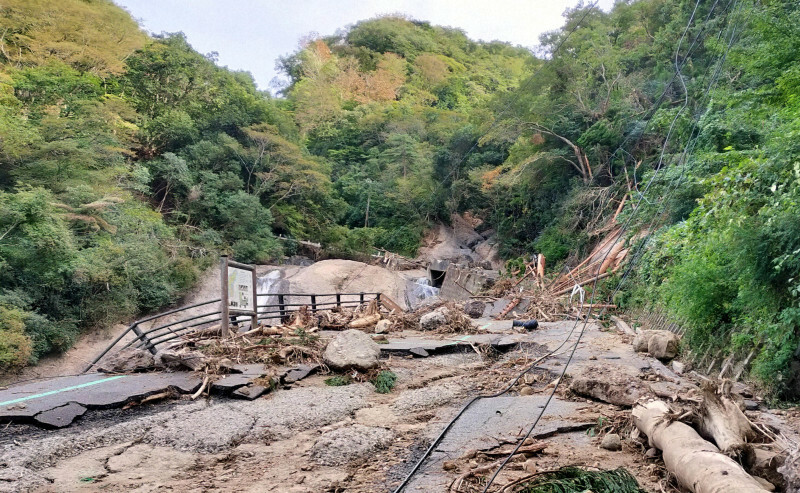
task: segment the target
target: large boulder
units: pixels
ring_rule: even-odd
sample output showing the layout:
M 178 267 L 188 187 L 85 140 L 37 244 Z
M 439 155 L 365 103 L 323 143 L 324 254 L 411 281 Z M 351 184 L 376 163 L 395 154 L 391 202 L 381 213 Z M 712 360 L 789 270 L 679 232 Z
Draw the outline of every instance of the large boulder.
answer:
M 100 364 L 98 370 L 102 372 L 112 373 L 137 371 L 152 368 L 156 366 L 153 355 L 149 351 L 142 349 L 126 348 L 103 359 Z
M 648 352 L 652 356 L 661 360 L 669 360 L 675 357 L 678 353 L 680 338 L 675 334 L 666 330 L 642 330 L 634 339 L 632 343 L 635 351 L 640 352 Z
M 353 369 L 361 371 L 366 371 L 379 366 L 380 347 L 370 336 L 360 330 L 350 329 L 338 334 L 330 341 L 323 356 L 325 362 L 332 370 L 346 370 Z
M 635 376 L 626 373 L 622 368 L 612 365 L 599 365 L 589 367 L 579 374 L 575 376 L 570 385 L 570 389 L 573 393 L 622 407 L 632 407 L 640 399 L 654 396 L 652 389 Z
M 420 325 L 423 330 L 434 330 L 447 323 L 447 318 L 445 313 L 442 309 L 438 309 L 424 315 L 420 319 Z

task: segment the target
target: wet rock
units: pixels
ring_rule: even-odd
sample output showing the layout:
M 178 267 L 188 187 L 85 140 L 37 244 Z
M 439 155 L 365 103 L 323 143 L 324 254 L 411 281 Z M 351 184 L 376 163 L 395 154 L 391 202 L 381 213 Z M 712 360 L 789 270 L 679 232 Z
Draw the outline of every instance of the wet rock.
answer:
M 754 479 L 766 490 L 771 492 L 776 490 L 775 485 L 763 478 L 754 475 Z
M 472 318 L 478 318 L 482 316 L 485 309 L 485 303 L 481 301 L 477 300 L 473 300 L 465 303 L 463 309 L 465 314 Z
M 152 368 L 156 366 L 153 355 L 147 350 L 131 348 L 127 348 L 122 350 L 107 357 L 101 362 L 98 370 L 105 373 L 130 372 Z
M 319 464 L 327 466 L 341 466 L 356 461 L 363 460 L 373 455 L 379 450 L 384 448 L 391 444 L 394 436 L 392 432 L 383 428 L 375 427 L 369 427 L 357 424 L 324 433 L 316 442 L 311 449 L 311 458 Z
M 323 357 L 325 362 L 331 369 L 338 370 L 354 369 L 364 371 L 375 368 L 379 365 L 380 348 L 378 344 L 374 342 L 370 336 L 359 330 L 349 329 L 336 335 L 327 346 Z
M 785 454 L 770 450 L 757 447 L 754 450 L 754 455 L 753 462 L 749 470 L 751 474 L 765 479 L 782 490 L 786 487 L 783 475 L 778 471 L 785 463 L 787 458 Z
M 423 330 L 434 330 L 443 325 L 447 324 L 447 319 L 444 313 L 438 310 L 437 310 L 424 315 L 420 318 L 420 325 Z
M 385 334 L 389 332 L 392 324 L 391 320 L 387 320 L 383 319 L 385 320 L 381 320 L 376 324 L 375 331 L 376 334 Z
M 622 446 L 620 436 L 615 433 L 609 433 L 604 436 L 600 445 L 604 449 L 612 451 L 617 451 L 621 450 Z

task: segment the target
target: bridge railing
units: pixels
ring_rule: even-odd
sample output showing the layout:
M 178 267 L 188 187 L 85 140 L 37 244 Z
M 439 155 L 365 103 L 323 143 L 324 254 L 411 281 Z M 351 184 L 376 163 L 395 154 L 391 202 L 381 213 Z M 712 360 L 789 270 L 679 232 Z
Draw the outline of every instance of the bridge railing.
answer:
M 153 354 L 157 354 L 158 346 L 188 334 L 209 328 L 221 321 L 220 299 L 218 298 L 174 309 L 137 320 L 121 333 L 84 369 L 84 373 L 89 371 L 99 363 L 107 354 L 133 347 L 147 350 Z M 355 307 L 378 299 L 378 304 L 386 304 L 389 309 L 394 309 L 397 305 L 380 293 L 360 293 L 311 294 L 293 293 L 279 293 L 259 294 L 257 302 L 258 321 L 268 320 L 272 323 L 279 324 L 302 306 L 308 306 L 312 312 L 340 307 Z M 231 324 L 236 328 L 250 317 L 240 316 L 231 316 Z

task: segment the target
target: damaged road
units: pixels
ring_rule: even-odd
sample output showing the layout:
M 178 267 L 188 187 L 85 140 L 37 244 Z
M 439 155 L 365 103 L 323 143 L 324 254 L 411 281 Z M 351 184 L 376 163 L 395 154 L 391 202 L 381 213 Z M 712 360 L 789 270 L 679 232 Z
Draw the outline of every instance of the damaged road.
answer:
M 473 396 L 495 393 L 534 360 L 549 351 L 557 351 L 530 371 L 504 396 L 479 400 L 459 418 L 405 491 L 472 491 L 524 434 L 545 403 L 570 355 L 558 347 L 576 326 L 574 321 L 542 322 L 536 330 L 514 333 L 510 321 L 477 320 L 471 333 L 441 333 L 417 330 L 394 330 L 371 337 L 379 341 L 381 367 L 397 376 L 392 392 L 379 394 L 371 381 L 354 380 L 349 385 L 331 386 L 328 370 L 310 361 L 266 372 L 254 362 L 245 373 L 230 373 L 210 384 L 211 396 L 193 401 L 189 396 L 198 390 L 204 375 L 195 373 L 143 373 L 120 376 L 97 374 L 60 382 L 5 390 L 3 401 L 19 399 L 85 383 L 100 382 L 2 406 L 27 421 L 49 410 L 36 400 L 79 406 L 90 409 L 68 429 L 48 430 L 15 421 L 0 434 L 0 491 L 109 491 L 126 490 L 323 492 L 327 491 L 392 492 L 443 428 Z M 692 396 L 699 385 L 647 354 L 634 352 L 630 335 L 589 322 L 565 376 L 531 438 L 498 477 L 498 487 L 532 473 L 569 465 L 627 469 L 645 490 L 678 491 L 665 474 L 658 451 L 650 452 L 646 440 L 634 431 L 629 408 L 639 397 Z M 123 409 L 99 408 L 100 401 L 74 398 L 82 392 L 107 390 L 118 407 L 164 392 L 172 378 L 186 379 L 176 387 L 177 399 Z M 276 389 L 251 401 L 231 399 L 232 393 L 263 383 L 263 378 L 274 378 Z M 767 415 L 775 427 L 793 431 L 794 416 L 768 412 L 761 406 L 747 415 L 755 420 Z M 321 340 L 342 332 L 319 332 Z M 419 348 L 429 353 L 426 358 L 414 353 Z M 159 384 L 145 383 L 160 374 Z M 21 410 L 6 407 L 26 404 Z

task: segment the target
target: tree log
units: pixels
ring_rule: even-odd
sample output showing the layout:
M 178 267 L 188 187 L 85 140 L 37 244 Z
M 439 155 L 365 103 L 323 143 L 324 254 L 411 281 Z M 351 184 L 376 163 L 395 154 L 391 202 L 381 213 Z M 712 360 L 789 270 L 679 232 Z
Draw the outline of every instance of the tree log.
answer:
M 381 318 L 380 314 L 376 313 L 371 315 L 367 315 L 351 322 L 347 325 L 351 328 L 364 328 L 374 326 Z
M 722 453 L 731 457 L 738 459 L 746 466 L 751 466 L 755 457 L 753 447 L 747 442 L 755 438 L 756 434 L 750 422 L 730 395 L 731 381 L 723 381 L 720 385 L 710 382 L 704 385 L 704 391 L 703 400 L 700 407 L 700 417 L 698 429 L 703 436 L 714 441 Z
M 751 476 L 734 460 L 720 453 L 717 447 L 700 437 L 693 428 L 683 423 L 670 420 L 670 408 L 662 401 L 652 401 L 646 404 L 634 407 L 632 413 L 635 426 L 648 436 L 651 444 L 662 451 L 666 467 L 682 484 L 694 493 L 744 493 L 767 492 L 760 482 Z

